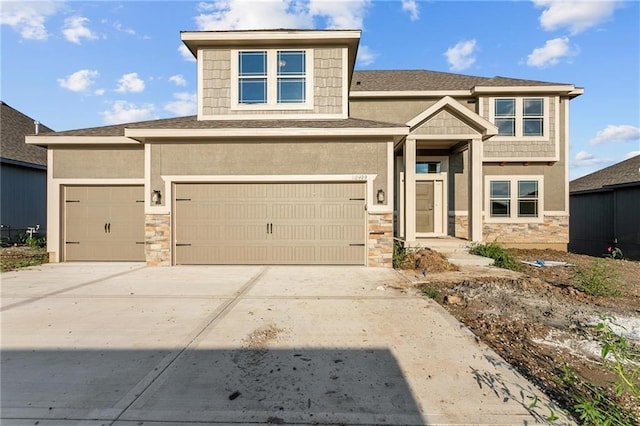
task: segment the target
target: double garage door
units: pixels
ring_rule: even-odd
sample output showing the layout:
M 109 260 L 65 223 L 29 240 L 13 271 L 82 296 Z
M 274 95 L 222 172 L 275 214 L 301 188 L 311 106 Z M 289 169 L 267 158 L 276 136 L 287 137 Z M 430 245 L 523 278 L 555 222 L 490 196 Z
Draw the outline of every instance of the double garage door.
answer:
M 175 249 L 174 260 L 176 264 L 365 264 L 365 183 L 231 183 L 226 184 L 176 184 L 174 188 L 174 211 Z
M 178 184 L 174 185 L 173 216 L 174 264 L 362 264 L 366 262 L 365 246 L 366 238 L 365 183 L 230 183 L 226 184 Z M 65 261 L 145 261 L 144 187 L 140 186 L 66 186 L 64 190 L 63 250 Z

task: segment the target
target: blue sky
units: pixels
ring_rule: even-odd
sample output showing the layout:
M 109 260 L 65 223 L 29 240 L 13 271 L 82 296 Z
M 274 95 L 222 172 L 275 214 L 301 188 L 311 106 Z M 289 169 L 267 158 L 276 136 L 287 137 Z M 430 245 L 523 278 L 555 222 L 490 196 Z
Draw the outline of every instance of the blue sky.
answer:
M 531 1 L 420 1 L 314 0 L 126 1 L 30 1 L 16 2 L 0 0 L 1 44 L 1 100 L 57 131 L 118 123 L 195 114 L 196 62 L 181 48 L 180 31 L 270 28 L 363 28 L 357 69 L 425 69 L 491 77 L 495 75 L 573 84 L 585 88 L 585 93 L 571 102 L 571 178 L 575 178 L 640 153 L 640 7 L 637 1 L 582 0 L 578 1 L 535 0 Z

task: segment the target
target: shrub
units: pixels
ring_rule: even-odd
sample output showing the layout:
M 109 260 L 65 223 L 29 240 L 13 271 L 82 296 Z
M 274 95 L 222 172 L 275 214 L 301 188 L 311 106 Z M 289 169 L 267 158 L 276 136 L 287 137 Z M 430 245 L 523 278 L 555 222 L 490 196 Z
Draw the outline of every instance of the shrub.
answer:
M 576 268 L 572 278 L 575 282 L 576 288 L 590 296 L 619 296 L 620 292 L 615 286 L 618 280 L 618 275 L 615 269 L 609 267 L 604 259 L 595 259 L 590 269 Z
M 504 248 L 497 243 L 494 242 L 486 244 L 474 243 L 471 248 L 470 253 L 476 255 L 482 256 L 494 259 L 494 265 L 501 268 L 517 271 L 521 269 L 521 264 L 515 257 Z

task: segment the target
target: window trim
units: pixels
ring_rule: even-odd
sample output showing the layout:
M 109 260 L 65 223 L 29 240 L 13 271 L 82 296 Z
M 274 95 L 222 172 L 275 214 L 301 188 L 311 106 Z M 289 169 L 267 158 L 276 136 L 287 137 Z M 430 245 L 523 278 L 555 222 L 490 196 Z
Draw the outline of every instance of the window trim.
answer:
M 487 223 L 543 223 L 544 219 L 544 175 L 487 175 L 485 178 L 484 201 L 484 221 Z M 519 204 L 518 181 L 537 181 L 538 189 L 538 207 L 537 216 L 525 217 L 518 216 Z M 491 216 L 491 181 L 508 181 L 510 190 L 510 216 L 494 217 Z
M 490 140 L 515 141 L 547 141 L 551 140 L 550 129 L 550 102 L 553 100 L 547 96 L 498 96 L 489 98 L 489 121 L 495 124 L 497 118 L 495 114 L 495 101 L 503 99 L 511 99 L 515 100 L 515 132 L 514 136 L 498 135 L 493 136 Z M 543 121 L 543 136 L 530 136 L 524 135 L 524 120 L 526 117 L 524 114 L 524 99 L 543 99 L 543 113 L 542 117 Z M 535 118 L 540 116 L 538 116 L 529 118 Z
M 234 111 L 298 110 L 312 110 L 314 106 L 313 75 L 313 49 L 294 48 L 270 49 L 230 49 L 231 61 L 231 67 L 230 109 Z M 267 64 L 267 103 L 260 103 L 245 104 L 239 102 L 239 52 L 265 52 Z M 305 51 L 305 102 L 297 103 L 292 102 L 288 103 L 278 103 L 278 52 L 290 52 Z

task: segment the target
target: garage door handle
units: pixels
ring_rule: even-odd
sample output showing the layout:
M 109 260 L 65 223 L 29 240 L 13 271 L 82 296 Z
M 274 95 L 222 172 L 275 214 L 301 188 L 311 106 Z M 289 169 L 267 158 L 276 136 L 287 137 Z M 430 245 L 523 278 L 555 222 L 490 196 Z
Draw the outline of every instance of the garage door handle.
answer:
M 273 225 L 272 223 L 268 226 L 270 226 L 270 233 L 273 234 Z
M 105 223 L 104 228 L 104 232 L 107 233 L 107 223 Z
M 105 223 L 104 229 L 105 231 L 105 233 L 110 233 L 110 223 Z

